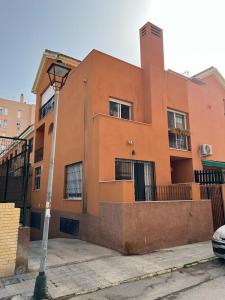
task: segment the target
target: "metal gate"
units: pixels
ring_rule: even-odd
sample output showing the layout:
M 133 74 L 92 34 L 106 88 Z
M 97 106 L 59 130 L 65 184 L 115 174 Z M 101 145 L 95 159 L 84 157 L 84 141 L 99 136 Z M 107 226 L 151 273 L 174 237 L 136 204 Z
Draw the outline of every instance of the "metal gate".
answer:
M 15 138 L 0 136 L 0 202 L 13 202 L 17 208 L 21 208 L 21 223 L 26 226 L 27 196 L 28 181 L 29 169 L 29 159 L 30 153 L 28 141 L 25 139 Z
M 225 181 L 225 172 L 224 170 L 210 169 L 207 169 L 203 170 L 196 170 L 194 171 L 195 181 L 196 182 L 202 185 L 207 184 L 205 185 L 214 184 L 223 184 Z
M 201 199 L 211 199 L 212 213 L 213 218 L 213 222 L 214 230 L 218 229 L 221 226 L 225 224 L 225 220 L 224 211 L 223 201 L 222 190 L 221 185 L 203 185 L 201 186 L 200 187 L 201 195 Z

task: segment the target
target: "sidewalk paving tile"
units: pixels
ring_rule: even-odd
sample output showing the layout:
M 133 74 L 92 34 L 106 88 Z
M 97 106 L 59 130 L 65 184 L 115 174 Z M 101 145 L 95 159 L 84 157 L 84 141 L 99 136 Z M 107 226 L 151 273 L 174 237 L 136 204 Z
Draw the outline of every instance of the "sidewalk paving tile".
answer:
M 111 255 L 103 256 L 95 255 L 95 258 L 87 261 L 83 258 L 82 262 L 75 261 L 61 266 L 51 267 L 47 269 L 48 286 L 50 294 L 54 300 L 60 297 L 85 293 L 119 284 L 122 282 L 174 267 L 181 267 L 185 264 L 211 257 L 213 256 L 210 242 L 203 242 L 203 243 L 181 246 L 173 248 L 161 250 L 149 254 L 129 256 L 115 255 L 115 251 L 112 251 Z M 9 277 L 11 278 L 0 279 L 0 299 L 20 295 L 26 299 L 32 296 L 37 272 L 33 272 Z M 81 246 L 85 246 L 87 252 L 87 242 Z M 107 250 L 102 252 L 106 254 Z M 78 243 L 75 247 L 78 248 Z

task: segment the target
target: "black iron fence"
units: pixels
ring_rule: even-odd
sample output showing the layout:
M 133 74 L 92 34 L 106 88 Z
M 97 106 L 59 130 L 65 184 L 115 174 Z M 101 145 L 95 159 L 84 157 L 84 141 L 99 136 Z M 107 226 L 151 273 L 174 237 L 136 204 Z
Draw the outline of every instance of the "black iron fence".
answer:
M 225 181 L 225 172 L 222 170 L 212 169 L 208 169 L 206 170 L 195 170 L 194 172 L 195 178 L 195 182 L 202 184 L 200 185 L 215 184 L 223 184 Z
M 187 184 L 178 184 L 176 185 L 166 185 L 146 186 L 145 189 L 145 194 L 149 195 L 148 196 L 147 199 L 152 200 L 159 201 L 178 200 L 192 200 L 192 192 L 191 185 Z
M 214 185 L 201 185 L 200 188 L 201 199 L 211 199 L 212 213 L 213 218 L 213 222 L 214 230 L 218 229 L 221 226 L 225 224 L 225 219 L 223 201 L 222 189 L 221 185 L 216 185 L 212 184 Z
M 30 155 L 29 146 L 26 139 L 22 139 L 16 138 L 4 137 L 0 136 L 0 202 L 14 202 L 16 207 L 22 208 L 22 213 L 21 215 L 22 219 L 22 223 L 26 223 L 26 214 L 25 214 L 27 206 L 27 190 L 29 170 L 29 153 Z

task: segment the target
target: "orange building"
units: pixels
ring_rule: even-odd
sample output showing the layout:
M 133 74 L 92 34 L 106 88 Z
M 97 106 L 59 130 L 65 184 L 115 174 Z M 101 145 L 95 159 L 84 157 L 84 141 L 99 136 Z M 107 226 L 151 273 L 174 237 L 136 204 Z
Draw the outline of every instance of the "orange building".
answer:
M 32 185 L 32 211 L 31 216 L 32 238 L 40 238 L 42 231 L 49 165 L 50 148 L 52 135 L 54 103 L 54 92 L 49 83 L 47 69 L 54 60 L 59 59 L 72 69 L 59 97 L 59 110 L 51 214 L 50 237 L 63 236 L 69 237 L 76 236 L 129 253 L 138 253 L 152 249 L 208 239 L 211 233 L 211 209 L 209 201 L 192 201 L 200 200 L 198 186 L 194 182 L 194 170 L 214 166 L 218 168 L 225 166 L 225 142 L 222 138 L 223 131 L 219 129 L 225 125 L 224 112 L 225 87 L 223 78 L 215 68 L 211 68 L 191 78 L 164 69 L 163 38 L 163 30 L 148 22 L 140 31 L 141 68 L 95 50 L 91 51 L 84 60 L 80 61 L 62 54 L 45 50 L 32 90 L 36 94 L 34 179 Z M 160 199 L 169 201 L 151 201 L 156 199 L 155 187 L 161 187 L 165 191 L 180 187 L 188 192 L 183 200 L 181 193 L 176 197 Z
M 5 99 L 0 98 L 0 136 L 6 136 L 11 137 L 18 136 L 29 126 L 33 124 L 34 124 L 35 107 L 36 106 L 32 104 L 28 104 L 24 101 L 24 97 L 22 93 L 20 96 L 20 100 L 18 101 L 11 100 Z

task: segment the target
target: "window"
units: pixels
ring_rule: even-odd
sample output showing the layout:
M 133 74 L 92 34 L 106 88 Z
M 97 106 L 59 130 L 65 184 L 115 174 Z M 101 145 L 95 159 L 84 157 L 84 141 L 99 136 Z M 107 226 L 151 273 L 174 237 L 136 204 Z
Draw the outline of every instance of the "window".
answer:
M 69 234 L 78 235 L 79 233 L 79 220 L 68 219 L 66 218 L 60 217 L 60 232 L 66 233 Z
M 41 176 L 41 167 L 36 167 L 38 168 L 35 168 L 34 184 L 34 190 L 40 190 Z
M 131 160 L 121 159 L 115 159 L 115 176 L 116 180 L 134 180 L 135 194 L 135 201 L 154 200 L 154 183 L 155 179 L 154 172 L 155 167 L 154 166 L 154 162 L 148 161 Z
M 67 165 L 65 171 L 65 199 L 74 199 L 81 198 L 82 196 L 82 163 L 74 163 L 76 164 Z
M 20 130 L 21 126 L 19 122 L 17 122 L 16 125 L 16 129 L 19 130 Z
M 8 108 L 4 107 L 0 107 L 0 115 L 8 115 Z
M 184 150 L 188 150 L 188 144 L 187 135 L 183 132 L 182 134 L 182 130 L 186 130 L 187 129 L 186 120 L 186 114 L 174 111 L 169 110 L 167 113 L 168 118 L 168 122 L 169 134 L 168 132 L 169 140 L 169 147 Z
M 116 180 L 131 180 L 133 178 L 133 174 L 132 161 L 126 160 L 122 160 L 116 159 L 115 165 L 116 167 Z
M 3 119 L 4 120 L 0 120 L 0 127 L 2 128 L 6 128 L 7 126 L 7 120 Z
M 21 118 L 22 114 L 22 110 L 18 110 L 17 113 L 17 118 Z
M 109 106 L 109 112 L 110 116 L 113 116 L 119 118 L 130 120 L 131 118 L 131 104 L 126 102 L 124 102 L 111 98 L 110 97 Z
M 42 228 L 41 227 L 41 213 L 35 212 L 31 212 L 30 219 L 30 227 L 38 229 Z
M 42 95 L 41 100 L 41 106 L 39 114 L 40 118 L 41 119 L 45 117 L 48 113 L 54 110 L 54 96 L 55 92 L 53 86 L 50 85 Z

